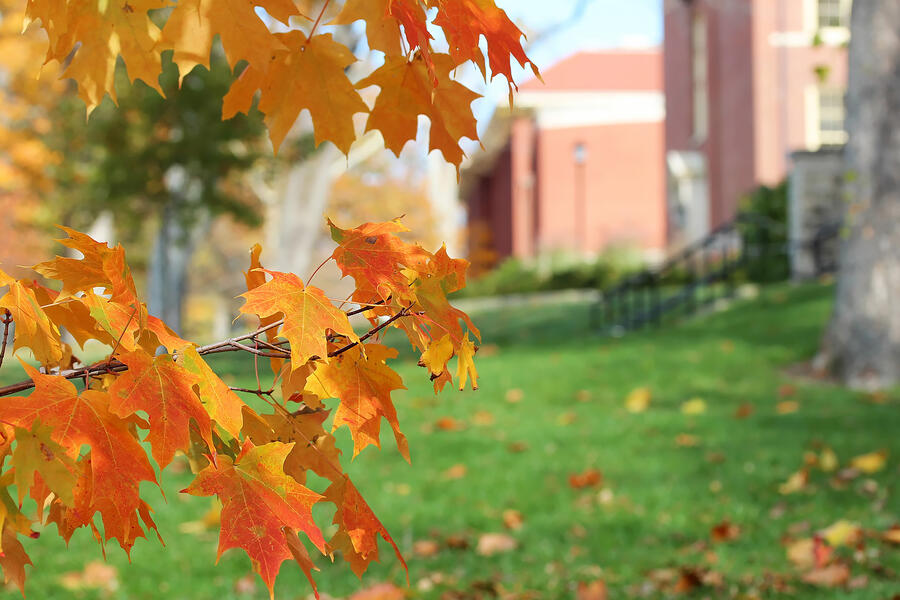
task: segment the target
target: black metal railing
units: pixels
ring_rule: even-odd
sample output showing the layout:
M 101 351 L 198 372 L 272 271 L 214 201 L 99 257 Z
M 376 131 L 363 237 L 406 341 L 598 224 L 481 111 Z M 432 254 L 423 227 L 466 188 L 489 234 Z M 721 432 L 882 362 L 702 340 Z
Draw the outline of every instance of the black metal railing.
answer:
M 592 327 L 605 333 L 616 335 L 650 326 L 658 326 L 668 321 L 693 314 L 712 305 L 717 301 L 733 297 L 739 284 L 746 281 L 767 282 L 787 279 L 790 275 L 790 245 L 784 224 L 754 214 L 740 214 L 735 219 L 717 227 L 701 240 L 689 245 L 656 267 L 630 275 L 602 291 L 600 299 L 591 311 Z M 805 244 L 813 256 L 817 275 L 834 271 L 834 249 L 840 230 L 840 226 L 827 226 L 818 230 L 814 237 Z

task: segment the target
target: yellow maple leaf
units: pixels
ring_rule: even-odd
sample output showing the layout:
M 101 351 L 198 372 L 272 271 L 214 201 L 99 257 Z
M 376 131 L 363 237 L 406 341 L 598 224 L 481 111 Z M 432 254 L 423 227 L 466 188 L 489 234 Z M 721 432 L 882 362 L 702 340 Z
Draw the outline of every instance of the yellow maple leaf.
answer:
M 858 456 L 852 459 L 850 463 L 852 467 L 856 468 L 865 473 L 870 474 L 877 472 L 883 469 L 885 465 L 887 457 L 887 452 L 883 450 Z
M 700 398 L 694 398 L 683 403 L 681 407 L 681 413 L 688 415 L 696 415 L 705 413 L 707 408 L 705 401 Z
M 631 391 L 628 395 L 625 402 L 625 407 L 628 412 L 635 413 L 640 413 L 646 411 L 649 406 L 651 398 L 651 393 L 648 387 L 640 387 Z

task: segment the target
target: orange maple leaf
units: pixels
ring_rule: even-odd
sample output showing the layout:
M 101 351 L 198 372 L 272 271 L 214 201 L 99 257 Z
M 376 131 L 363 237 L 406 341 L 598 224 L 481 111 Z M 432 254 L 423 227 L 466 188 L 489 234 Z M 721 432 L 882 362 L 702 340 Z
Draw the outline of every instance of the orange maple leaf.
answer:
M 346 477 L 330 485 L 325 492 L 325 499 L 338 507 L 332 522 L 340 528 L 328 543 L 329 552 L 339 550 L 354 572 L 360 577 L 374 559 L 377 563 L 379 556 L 377 539 L 379 535 L 393 547 L 396 555 L 408 574 L 408 568 L 399 549 L 394 541 L 350 480 Z
M 367 223 L 352 229 L 340 229 L 329 218 L 328 223 L 331 230 L 332 239 L 339 245 L 331 255 L 340 268 L 343 276 L 351 276 L 356 283 L 358 289 L 374 289 L 377 295 L 385 302 L 392 296 L 400 304 L 411 298 L 410 281 L 402 271 L 402 266 L 420 270 L 426 265 L 430 255 L 419 246 L 407 243 L 394 234 L 410 231 L 396 220 L 382 223 Z
M 194 420 L 200 435 L 209 448 L 213 448 L 210 417 L 192 387 L 201 384 L 201 379 L 180 364 L 175 363 L 169 355 L 153 356 L 142 350 L 131 352 L 121 352 L 117 358 L 129 368 L 117 378 L 109 389 L 111 411 L 123 418 L 143 410 L 149 417 L 149 433 L 147 438 L 151 445 L 153 457 L 161 468 L 165 468 L 171 461 L 176 451 L 190 449 L 190 421 Z
M 38 361 L 45 366 L 57 366 L 63 355 L 59 329 L 50 319 L 40 304 L 34 292 L 20 282 L 0 271 L 0 287 L 9 286 L 8 292 L 0 298 L 0 308 L 8 309 L 16 324 L 14 343 L 14 350 L 24 347 L 30 348 Z
M 198 353 L 195 348 L 190 346 L 180 350 L 180 361 L 182 366 L 196 377 L 198 388 L 197 393 L 210 418 L 214 421 L 223 429 L 237 439 L 240 433 L 242 425 L 242 410 L 244 403 L 212 369 Z
M 357 59 L 347 47 L 333 39 L 331 34 L 316 35 L 308 39 L 303 32 L 296 30 L 274 36 L 287 50 L 274 50 L 265 72 L 250 64 L 226 95 L 223 104 L 223 118 L 229 118 L 240 112 L 249 112 L 256 89 L 261 91 L 258 107 L 264 115 L 272 143 L 276 152 L 302 110 L 308 108 L 313 122 L 316 145 L 326 140 L 333 142 L 346 155 L 356 137 L 352 118 L 355 113 L 368 112 L 368 108 L 348 78 L 345 69 Z
M 23 362 L 23 367 L 34 382 L 36 390 L 27 397 L 0 397 L 0 421 L 29 430 L 37 420 L 51 429 L 51 440 L 65 448 L 71 458 L 77 457 L 83 444 L 91 446 L 89 470 L 81 476 L 82 484 L 76 483 L 75 497 L 79 496 L 78 489 L 88 486 L 89 494 L 82 493 L 83 501 L 90 508 L 80 514 L 82 524 L 89 522 L 95 511 L 100 510 L 108 537 L 117 537 L 125 544 L 135 536 L 129 531 L 136 512 L 144 505 L 139 497 L 139 485 L 141 481 L 156 482 L 155 474 L 141 445 L 131 432 L 129 422 L 121 419 L 110 412 L 108 393 L 88 389 L 79 395 L 74 385 L 62 377 L 42 374 Z
M 381 90 L 370 113 L 365 131 L 377 130 L 381 131 L 387 147 L 398 156 L 406 142 L 415 139 L 418 131 L 418 115 L 426 115 L 431 122 L 429 150 L 440 150 L 446 160 L 459 167 L 464 155 L 459 143 L 461 138 L 478 139 L 476 123 L 470 104 L 481 96 L 450 78 L 450 71 L 456 67 L 455 61 L 448 54 L 434 54 L 433 61 L 437 82 L 430 76 L 428 65 L 420 57 L 409 61 L 405 57 L 387 56 L 384 65 L 355 85 L 360 89 L 372 86 L 380 86 Z
M 232 0 L 223 3 L 217 0 L 180 0 L 175 6 L 162 31 L 160 47 L 174 49 L 173 60 L 178 66 L 181 80 L 197 65 L 209 66 L 209 58 L 214 36 L 219 36 L 229 65 L 233 68 L 239 60 L 243 59 L 256 68 L 265 71 L 274 51 L 286 49 L 263 22 L 255 10 L 257 6 L 264 7 L 269 14 L 287 25 L 291 16 L 300 16 L 299 12 L 291 0 Z
M 365 344 L 364 347 L 358 346 L 332 359 L 328 363 L 319 365 L 307 383 L 307 391 L 324 398 L 336 398 L 340 400 L 333 422 L 333 430 L 345 425 L 350 429 L 354 444 L 354 457 L 368 445 L 380 446 L 380 424 L 382 418 L 386 419 L 392 428 L 399 450 L 406 460 L 410 461 L 408 443 L 399 426 L 396 410 L 390 397 L 392 391 L 405 388 L 399 375 L 386 365 L 386 360 L 397 356 L 397 350 L 378 344 Z
M 402 55 L 400 21 L 388 12 L 388 6 L 391 0 L 347 0 L 340 13 L 330 24 L 337 25 L 347 25 L 359 20 L 364 20 L 366 24 L 366 38 L 371 49 L 381 51 L 388 55 Z
M 284 315 L 284 324 L 280 334 L 291 343 L 291 360 L 293 370 L 298 369 L 313 357 L 325 358 L 327 354 L 326 330 L 330 329 L 334 332 L 346 336 L 351 342 L 358 342 L 359 338 L 353 330 L 345 313 L 334 307 L 321 290 L 313 286 L 305 287 L 299 277 L 293 274 L 264 270 L 273 277 L 270 281 L 243 294 L 246 302 L 239 310 L 246 314 L 256 314 L 263 319 L 279 313 Z
M 274 598 L 273 585 L 281 564 L 293 556 L 282 529 L 288 527 L 305 532 L 314 545 L 324 553 L 325 549 L 324 537 L 312 518 L 311 507 L 323 497 L 300 484 L 284 473 L 283 464 L 294 445 L 275 442 L 258 447 L 247 440 L 234 463 L 228 456 L 220 455 L 216 464 L 211 464 L 198 474 L 195 480 L 182 492 L 197 496 L 217 496 L 222 503 L 222 527 L 219 539 L 218 558 L 230 548 L 241 548 L 246 552 Z

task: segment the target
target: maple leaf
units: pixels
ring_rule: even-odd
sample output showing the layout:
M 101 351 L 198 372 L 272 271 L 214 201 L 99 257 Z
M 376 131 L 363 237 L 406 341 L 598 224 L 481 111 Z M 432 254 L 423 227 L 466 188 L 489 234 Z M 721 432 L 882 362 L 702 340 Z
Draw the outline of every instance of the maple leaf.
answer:
M 418 131 L 418 115 L 425 115 L 431 121 L 429 150 L 440 150 L 446 160 L 459 168 L 464 155 L 459 143 L 461 138 L 478 139 L 475 119 L 470 104 L 481 96 L 450 78 L 450 71 L 456 66 L 452 58 L 445 54 L 435 54 L 433 58 L 437 84 L 433 82 L 425 61 L 418 57 L 409 62 L 405 57 L 387 56 L 384 65 L 355 85 L 360 89 L 377 85 L 381 90 L 370 113 L 365 131 L 378 130 L 383 134 L 386 146 L 398 156 L 406 142 L 415 139 Z
M 256 68 L 265 71 L 274 52 L 286 49 L 262 21 L 255 10 L 258 5 L 263 8 L 271 15 L 287 25 L 291 16 L 301 15 L 291 0 L 232 0 L 223 3 L 216 0 L 178 0 L 162 31 L 160 43 L 162 48 L 174 48 L 173 61 L 178 65 L 181 81 L 197 64 L 209 68 L 209 58 L 214 36 L 219 35 L 229 66 L 233 69 L 237 62 L 243 58 Z
M 333 481 L 343 476 L 339 459 L 341 452 L 336 446 L 334 436 L 328 435 L 323 426 L 330 412 L 326 410 L 285 414 L 280 413 L 259 415 L 245 406 L 243 432 L 255 445 L 259 446 L 285 439 L 297 439 L 297 443 L 284 461 L 284 472 L 303 484 L 306 480 L 306 470 L 310 469 L 320 476 Z
M 405 388 L 400 377 L 384 362 L 390 358 L 396 358 L 398 350 L 378 344 L 366 344 L 354 348 L 317 367 L 307 384 L 307 390 L 323 398 L 336 398 L 340 400 L 333 422 L 333 430 L 345 425 L 350 429 L 354 444 L 354 457 L 368 445 L 380 446 L 380 424 L 382 417 L 387 420 L 392 429 L 401 455 L 410 462 L 408 443 L 400 429 L 396 412 L 390 397 L 392 391 Z
M 489 64 L 493 77 L 502 73 L 510 83 L 510 88 L 514 87 L 510 57 L 516 59 L 521 67 L 531 64 L 532 70 L 536 77 L 541 78 L 536 66 L 526 55 L 521 43 L 524 34 L 492 0 L 429 0 L 429 7 L 437 7 L 438 11 L 433 23 L 443 29 L 449 46 L 449 53 L 459 65 L 470 60 L 478 65 L 486 79 L 485 60 L 479 44 L 480 37 L 484 36 L 487 43 Z
M 57 300 L 69 298 L 79 292 L 85 292 L 102 287 L 111 293 L 111 301 L 128 305 L 136 302 L 137 296 L 133 279 L 126 262 L 124 249 L 119 245 L 111 249 L 107 244 L 99 242 L 87 235 L 72 229 L 59 226 L 69 237 L 55 241 L 82 254 L 82 258 L 59 257 L 36 265 L 32 268 L 45 277 L 61 281 L 63 286 Z
M 15 436 L 17 444 L 12 456 L 12 463 L 15 468 L 14 477 L 20 506 L 34 480 L 35 472 L 39 473 L 49 490 L 55 493 L 65 505 L 72 506 L 74 503 L 74 489 L 76 478 L 75 462 L 66 454 L 66 450 L 51 439 L 51 429 L 42 425 L 39 420 L 34 420 L 31 431 L 16 427 Z
M 379 555 L 376 536 L 380 536 L 391 545 L 404 568 L 408 572 L 408 568 L 395 542 L 350 480 L 345 477 L 333 483 L 325 492 L 325 499 L 338 507 L 332 522 L 340 528 L 328 543 L 329 553 L 339 550 L 354 572 L 359 578 L 373 560 L 377 562 Z
M 390 0 L 347 0 L 339 14 L 330 24 L 337 25 L 347 25 L 362 19 L 366 24 L 366 38 L 371 49 L 381 51 L 388 55 L 402 55 L 400 22 L 394 15 L 389 14 L 388 7 Z
M 454 353 L 453 345 L 449 333 L 438 340 L 432 342 L 427 349 L 422 355 L 419 365 L 427 367 L 434 378 L 438 377 L 444 372 L 447 363 Z
M 17 536 L 14 528 L 7 525 L 2 529 L 2 546 L 3 550 L 0 554 L 0 566 L 3 570 L 5 582 L 7 583 L 12 582 L 17 586 L 24 597 L 25 593 L 24 589 L 25 579 L 25 566 L 33 564 L 25 552 L 23 547 Z
M 198 396 L 210 418 L 235 438 L 239 436 L 242 425 L 242 408 L 244 404 L 237 395 L 209 366 L 193 347 L 186 347 L 180 351 L 180 362 L 185 369 L 197 377 L 198 385 Z
M 151 445 L 153 457 L 161 468 L 165 468 L 171 461 L 176 451 L 190 449 L 190 421 L 194 420 L 201 436 L 209 448 L 213 448 L 210 417 L 194 390 L 193 385 L 202 385 L 200 378 L 180 364 L 175 363 L 169 355 L 153 356 L 141 350 L 119 353 L 118 359 L 128 367 L 127 371 L 117 377 L 109 390 L 111 411 L 124 418 L 143 410 L 149 417 L 149 433 L 147 438 Z
M 353 330 L 345 313 L 333 306 L 320 289 L 312 286 L 305 287 L 299 277 L 293 274 L 265 270 L 273 279 L 243 294 L 246 302 L 239 310 L 246 314 L 256 314 L 263 319 L 280 313 L 284 315 L 284 324 L 280 334 L 291 343 L 291 362 L 294 370 L 298 369 L 313 357 L 326 358 L 327 351 L 326 329 L 345 336 L 352 342 L 358 342 L 359 338 Z
M 409 280 L 402 272 L 401 267 L 408 267 L 412 269 L 424 269 L 430 255 L 418 245 L 406 243 L 394 234 L 410 231 L 397 220 L 380 223 L 367 223 L 352 229 L 341 229 L 329 219 L 328 223 L 332 238 L 339 246 L 332 252 L 332 257 L 341 269 L 342 275 L 352 277 L 359 288 L 372 288 L 383 302 L 393 296 L 400 304 L 412 297 Z
M 0 298 L 0 308 L 6 308 L 11 313 L 16 325 L 13 350 L 23 347 L 29 347 L 38 361 L 43 365 L 58 366 L 63 354 L 58 327 L 50 319 L 36 298 L 34 291 L 0 271 L 0 286 L 9 285 L 9 291 Z
M 314 545 L 324 553 L 325 545 L 322 533 L 313 521 L 311 510 L 313 505 L 323 497 L 295 481 L 283 471 L 284 462 L 294 445 L 276 442 L 257 447 L 248 441 L 244 445 L 240 454 L 233 462 L 228 456 L 220 455 L 216 463 L 204 469 L 184 492 L 196 496 L 217 496 L 222 503 L 222 527 L 219 540 L 218 557 L 231 548 L 241 548 L 246 552 L 274 598 L 274 580 L 283 562 L 293 557 L 282 528 L 289 527 L 305 532 Z
M 251 107 L 253 95 L 257 89 L 261 90 L 258 108 L 264 115 L 275 153 L 303 109 L 308 109 L 313 121 L 316 146 L 326 140 L 333 142 L 346 155 L 356 137 L 352 118 L 355 113 L 367 112 L 368 108 L 348 78 L 345 69 L 357 59 L 347 47 L 333 39 L 331 34 L 322 34 L 307 38 L 303 32 L 296 30 L 273 35 L 287 50 L 273 52 L 266 71 L 262 72 L 251 64 L 244 71 L 225 97 L 223 105 L 223 118 L 229 118 L 239 112 L 247 113 Z
M 474 357 L 477 350 L 473 342 L 469 340 L 467 332 L 459 347 L 458 354 L 457 378 L 460 392 L 464 389 L 468 376 L 471 376 L 473 390 L 478 390 L 477 380 L 478 374 L 474 362 Z
M 317 571 L 320 569 L 314 565 L 306 548 L 299 539 L 297 531 L 291 527 L 284 527 L 283 529 L 285 540 L 294 559 L 301 568 L 310 584 L 317 600 L 320 598 L 315 580 L 312 575 L 312 571 Z
M 27 397 L 0 397 L 0 421 L 29 430 L 38 421 L 51 430 L 51 440 L 65 449 L 69 457 L 77 457 L 83 443 L 91 446 L 89 469 L 83 469 L 74 493 L 78 504 L 78 488 L 82 488 L 83 508 L 80 515 L 81 524 L 86 524 L 97 509 L 101 512 L 108 538 L 115 534 L 123 544 L 133 538 L 131 520 L 142 505 L 139 496 L 139 483 L 143 481 L 156 482 L 156 477 L 141 445 L 131 432 L 129 422 L 118 418 L 109 411 L 109 397 L 107 393 L 89 389 L 79 395 L 74 385 L 61 377 L 42 374 L 23 362 L 23 367 L 35 385 L 35 390 Z
M 64 74 L 78 82 L 78 93 L 86 105 L 89 114 L 100 102 L 107 93 L 115 103 L 117 99 L 114 83 L 114 77 L 117 58 L 121 55 L 131 82 L 140 79 L 163 95 L 158 79 L 162 69 L 159 43 L 160 31 L 150 18 L 146 11 L 164 8 L 167 0 L 108 0 L 101 2 L 94 0 L 75 0 L 67 3 L 67 29 L 57 46 L 51 49 L 52 57 L 63 63 L 69 54 L 79 44 Z

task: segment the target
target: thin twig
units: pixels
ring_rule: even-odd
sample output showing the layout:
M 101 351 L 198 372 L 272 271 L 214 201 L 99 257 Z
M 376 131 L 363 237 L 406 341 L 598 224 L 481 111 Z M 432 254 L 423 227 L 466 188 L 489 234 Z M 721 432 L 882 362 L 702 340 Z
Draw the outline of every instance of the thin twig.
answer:
M 397 320 L 405 316 L 408 316 L 411 306 L 404 308 L 395 315 L 359 338 L 359 342 L 354 342 L 328 354 L 329 357 L 335 357 L 342 354 L 363 342 L 371 337 Z
M 264 390 L 260 389 L 254 390 L 246 388 L 230 387 L 229 389 L 235 392 L 252 394 L 258 396 L 262 395 L 271 396 L 273 393 L 275 388 L 268 390 Z
M 2 366 L 7 346 L 8 335 L 10 326 L 13 321 L 10 311 L 4 308 L 2 320 L 3 326 L 2 344 L 0 344 L 0 366 Z

